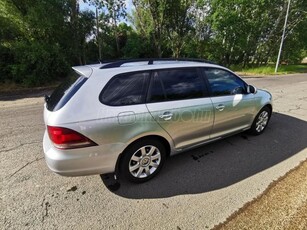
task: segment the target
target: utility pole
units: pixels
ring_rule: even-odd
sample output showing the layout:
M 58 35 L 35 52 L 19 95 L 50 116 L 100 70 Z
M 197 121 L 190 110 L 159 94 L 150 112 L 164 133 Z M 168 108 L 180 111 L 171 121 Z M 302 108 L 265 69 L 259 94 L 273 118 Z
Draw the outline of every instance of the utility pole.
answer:
M 280 61 L 281 51 L 282 53 L 282 48 L 284 40 L 286 28 L 288 17 L 290 5 L 290 0 L 288 2 L 288 3 L 286 15 L 285 20 L 283 31 L 283 34 L 282 35 L 280 47 L 277 60 L 275 69 L 275 73 L 277 73 L 278 67 Z
M 98 9 L 96 6 L 96 41 L 98 45 L 99 58 L 99 62 L 101 62 L 102 55 L 101 54 L 101 45 L 99 37 L 99 20 Z

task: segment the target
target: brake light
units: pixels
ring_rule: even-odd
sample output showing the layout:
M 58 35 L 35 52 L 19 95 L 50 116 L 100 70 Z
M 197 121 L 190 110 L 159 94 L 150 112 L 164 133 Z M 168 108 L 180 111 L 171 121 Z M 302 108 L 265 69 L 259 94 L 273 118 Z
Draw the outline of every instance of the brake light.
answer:
M 97 144 L 81 134 L 73 130 L 66 128 L 59 127 L 47 126 L 49 137 L 53 143 L 55 147 L 59 148 L 60 149 L 66 149 L 79 148 L 92 146 L 96 146 Z

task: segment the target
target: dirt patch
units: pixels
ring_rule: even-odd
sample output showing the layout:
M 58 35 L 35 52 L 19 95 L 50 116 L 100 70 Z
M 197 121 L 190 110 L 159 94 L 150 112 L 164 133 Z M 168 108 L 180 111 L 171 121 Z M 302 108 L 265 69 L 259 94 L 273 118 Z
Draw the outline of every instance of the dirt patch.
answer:
M 33 98 L 42 97 L 45 95 L 49 95 L 55 88 L 53 85 L 52 87 L 48 87 L 30 88 L 21 89 L 7 90 L 0 90 L 0 101 L 10 101 L 27 98 Z
M 277 181 L 273 182 L 266 190 L 263 194 L 251 202 L 242 207 L 242 208 L 230 216 L 225 222 L 218 225 L 213 229 L 283 229 L 307 229 L 307 160 L 306 160 Z

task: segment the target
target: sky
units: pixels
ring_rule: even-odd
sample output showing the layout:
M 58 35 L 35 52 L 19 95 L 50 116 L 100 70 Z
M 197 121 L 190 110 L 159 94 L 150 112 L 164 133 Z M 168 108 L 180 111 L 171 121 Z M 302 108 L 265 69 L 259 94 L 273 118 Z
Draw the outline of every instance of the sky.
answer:
M 90 5 L 87 3 L 85 3 L 81 0 L 80 1 L 80 8 L 82 11 L 85 10 L 90 10 L 95 12 L 95 7 Z M 132 0 L 125 0 L 127 10 L 127 14 L 128 12 L 129 14 L 134 7 L 132 3 Z
M 86 10 L 90 10 L 94 12 L 96 11 L 95 7 L 91 5 L 90 5 L 87 3 L 85 3 L 81 0 L 79 2 L 80 10 L 82 11 Z M 128 15 L 134 7 L 133 2 L 132 4 L 132 0 L 125 0 L 125 2 Z M 130 23 L 127 19 L 123 19 L 121 20 L 120 21 L 120 22 L 124 22 L 128 25 L 131 25 L 131 21 Z

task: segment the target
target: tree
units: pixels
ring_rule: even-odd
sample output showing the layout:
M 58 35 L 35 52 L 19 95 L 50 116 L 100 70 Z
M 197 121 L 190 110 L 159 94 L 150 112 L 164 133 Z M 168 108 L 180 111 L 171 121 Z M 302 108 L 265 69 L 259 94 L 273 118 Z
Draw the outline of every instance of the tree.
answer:
M 277 0 L 260 0 L 256 1 L 240 0 L 227 0 L 223 1 L 215 0 L 198 1 L 198 7 L 203 8 L 205 13 L 201 16 L 196 17 L 196 24 L 197 31 L 204 29 L 203 36 L 197 32 L 197 37 L 199 40 L 198 45 L 204 37 L 206 41 L 206 50 L 209 51 L 209 56 L 225 65 L 240 64 L 244 66 L 253 63 L 266 63 L 276 55 L 278 48 L 278 41 L 281 36 L 287 1 Z M 304 4 L 302 0 L 294 0 L 292 7 L 293 16 L 288 18 L 294 23 L 289 23 L 288 30 L 288 35 L 292 34 L 295 29 L 306 17 L 306 3 Z
M 79 48 L 81 55 L 81 62 L 82 64 L 86 64 L 87 63 L 86 50 L 87 39 L 94 34 L 95 15 L 94 14 L 92 11 L 82 11 L 84 12 L 80 12 L 78 19 L 78 26 L 77 31 L 79 40 L 78 44 L 80 44 Z
M 1 17 L 3 16 L 7 19 L 4 23 L 4 29 L 8 26 L 15 29 L 15 34 L 12 36 L 5 36 L 5 40 L 1 40 L 1 50 L 5 46 L 6 57 L 10 56 L 10 60 L 0 60 L 1 66 L 5 65 L 5 72 L 0 74 L 5 74 L 5 79 L 29 85 L 39 85 L 51 79 L 57 79 L 67 75 L 67 63 L 61 50 L 61 42 L 63 35 L 61 27 L 65 27 L 64 18 L 65 11 L 63 7 L 63 3 L 59 0 L 52 1 L 33 1 L 21 1 L 23 2 L 5 0 L 1 6 Z M 49 13 L 47 16 L 44 9 L 49 8 Z
M 155 56 L 162 57 L 162 49 L 163 41 L 165 41 L 166 16 L 167 6 L 168 1 L 166 0 L 156 1 L 158 0 L 133 0 L 133 4 L 134 4 L 136 9 L 135 14 L 137 17 L 137 21 L 138 21 L 142 31 L 150 34 L 146 35 L 152 36 L 155 48 Z M 149 31 L 145 29 L 146 23 L 150 21 L 149 27 Z
M 84 2 L 88 2 L 93 5 L 98 9 L 102 10 L 102 14 L 101 15 L 104 20 L 111 25 L 112 25 L 113 29 L 112 32 L 114 33 L 114 37 L 116 42 L 116 49 L 117 55 L 115 56 L 119 57 L 120 55 L 120 47 L 118 37 L 118 33 L 117 28 L 120 20 L 125 18 L 127 14 L 126 15 L 125 1 L 123 0 L 90 0 L 86 1 Z M 101 21 L 101 18 L 97 20 Z
M 39 85 L 63 78 L 69 74 L 70 66 L 97 62 L 100 56 L 104 59 L 147 57 L 181 57 L 206 58 L 228 66 L 233 65 L 257 65 L 275 62 L 281 37 L 286 8 L 288 0 L 177 0 L 131 0 L 136 8 L 127 16 L 125 0 L 82 0 L 95 6 L 100 13 L 95 16 L 95 12 L 79 10 L 79 0 L 1 0 L 0 5 L 0 82 L 9 81 L 29 85 Z M 285 62 L 297 62 L 306 55 L 307 45 L 307 2 L 303 0 L 291 0 L 291 4 L 282 57 Z M 126 17 L 130 20 L 131 26 L 122 22 Z
M 168 40 L 168 44 L 173 53 L 172 56 L 177 58 L 180 56 L 183 46 L 187 40 L 193 37 L 194 33 L 195 18 L 195 14 L 197 9 L 194 0 L 174 0 L 172 1 L 168 1 L 165 6 L 166 10 L 165 28 Z

